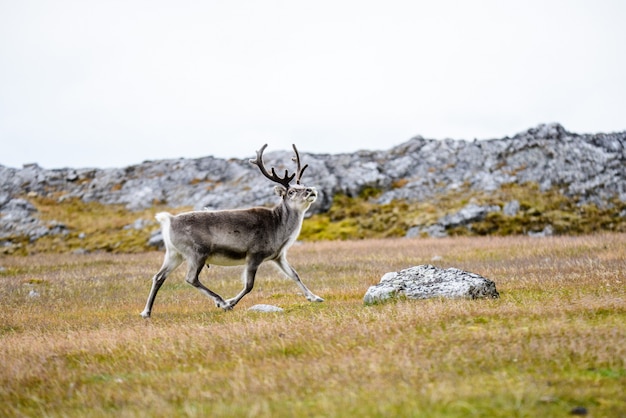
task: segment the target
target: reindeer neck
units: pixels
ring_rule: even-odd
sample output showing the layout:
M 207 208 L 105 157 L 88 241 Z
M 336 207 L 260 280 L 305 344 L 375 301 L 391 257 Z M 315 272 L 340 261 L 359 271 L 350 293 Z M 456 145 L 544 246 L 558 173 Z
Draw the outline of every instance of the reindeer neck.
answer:
M 278 225 L 283 225 L 284 229 L 290 231 L 299 231 L 301 227 L 304 216 L 304 211 L 295 209 L 289 206 L 285 200 L 281 200 L 281 202 L 272 209 L 275 218 Z

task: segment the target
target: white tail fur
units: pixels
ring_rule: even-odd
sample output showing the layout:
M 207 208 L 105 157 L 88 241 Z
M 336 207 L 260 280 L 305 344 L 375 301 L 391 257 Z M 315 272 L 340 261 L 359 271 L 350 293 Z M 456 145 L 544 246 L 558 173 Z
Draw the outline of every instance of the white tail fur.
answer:
M 161 231 L 165 248 L 168 250 L 172 245 L 170 237 L 170 228 L 171 218 L 174 216 L 167 212 L 160 212 L 155 215 L 156 220 L 160 223 L 161 227 Z

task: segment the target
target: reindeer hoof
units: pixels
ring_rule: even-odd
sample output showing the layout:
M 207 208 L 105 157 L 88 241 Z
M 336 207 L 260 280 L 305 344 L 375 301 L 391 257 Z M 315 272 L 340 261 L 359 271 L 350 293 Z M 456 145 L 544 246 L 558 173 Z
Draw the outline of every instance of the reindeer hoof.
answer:
M 140 315 L 143 317 L 141 318 L 148 319 L 150 316 L 150 312 L 143 311 Z
M 314 295 L 313 296 L 308 298 L 309 301 L 312 302 L 324 302 L 324 299 L 318 296 Z
M 218 300 L 215 302 L 216 306 L 216 307 L 220 308 L 226 311 L 234 309 L 233 308 L 233 307 L 228 301 Z

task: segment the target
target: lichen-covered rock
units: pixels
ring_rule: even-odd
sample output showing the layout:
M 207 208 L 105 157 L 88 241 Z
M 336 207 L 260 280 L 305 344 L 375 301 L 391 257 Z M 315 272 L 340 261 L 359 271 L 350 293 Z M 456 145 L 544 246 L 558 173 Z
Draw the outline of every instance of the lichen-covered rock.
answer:
M 301 152 L 302 161 L 309 165 L 303 179 L 303 184 L 315 186 L 319 192 L 318 201 L 310 208 L 309 215 L 327 211 L 338 193 L 355 196 L 370 187 L 378 190 L 377 202 L 383 204 L 398 199 L 413 202 L 427 200 L 441 193 L 452 192 L 464 186 L 479 192 L 490 192 L 508 184 L 537 183 L 544 191 L 554 186 L 580 204 L 610 205 L 613 198 L 626 203 L 626 132 L 581 135 L 568 132 L 559 124 L 544 124 L 507 138 L 478 141 L 425 139 L 419 136 L 386 151 L 362 151 L 346 154 L 309 154 Z M 174 207 L 190 206 L 196 209 L 230 209 L 277 203 L 272 186 L 246 158 L 225 160 L 209 156 L 201 158 L 149 161 L 123 168 L 75 168 L 45 169 L 33 163 L 18 169 L 0 166 L 0 209 L 6 213 L 0 222 L 0 230 L 22 231 L 20 224 L 33 223 L 34 216 L 15 218 L 6 214 L 13 211 L 8 202 L 32 194 L 61 200 L 75 198 L 107 204 L 121 204 L 132 210 L 149 208 L 156 203 Z M 411 231 L 412 235 L 446 236 L 446 228 L 480 219 L 501 207 L 468 205 L 459 212 L 450 214 L 431 226 L 420 225 Z M 265 155 L 266 166 L 275 166 L 278 172 L 287 168 L 293 171 L 292 152 L 275 150 Z M 520 208 L 513 203 L 501 211 L 507 216 L 513 216 Z M 250 157 L 254 157 L 254 149 L 250 149 Z
M 29 201 L 20 198 L 16 198 L 7 201 L 6 203 L 0 205 L 0 240 L 19 236 L 24 237 L 28 237 L 30 241 L 35 241 L 40 238 L 50 234 L 55 235 L 68 233 L 64 224 L 54 221 L 45 223 L 40 220 L 37 215 L 37 209 Z M 1 240 L 0 245 L 4 245 Z
M 396 272 L 387 273 L 381 278 L 380 283 L 369 288 L 364 297 L 365 304 L 372 304 L 398 297 L 405 297 L 411 299 L 444 298 L 463 298 L 467 299 L 488 298 L 498 298 L 499 296 L 494 282 L 479 275 L 454 268 L 443 269 L 430 265 L 419 265 Z

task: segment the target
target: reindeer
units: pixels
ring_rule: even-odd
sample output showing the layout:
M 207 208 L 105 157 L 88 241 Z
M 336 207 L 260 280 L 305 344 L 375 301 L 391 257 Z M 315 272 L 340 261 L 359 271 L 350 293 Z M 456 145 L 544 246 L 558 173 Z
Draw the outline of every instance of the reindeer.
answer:
M 297 164 L 297 171 L 290 175 L 286 169 L 283 178 L 277 175 L 273 167 L 269 174 L 263 162 L 263 153 L 268 144 L 265 144 L 249 162 L 258 167 L 263 175 L 270 180 L 279 184 L 275 190 L 282 200 L 273 208 L 256 207 L 247 209 L 212 211 L 191 211 L 174 216 L 166 212 L 157 213 L 156 218 L 160 223 L 166 251 L 161 269 L 153 277 L 152 285 L 145 308 L 141 314 L 142 318 L 149 318 L 157 293 L 169 274 L 173 271 L 185 260 L 187 264 L 186 282 L 197 288 L 201 292 L 213 300 L 218 308 L 230 310 L 248 293 L 253 289 L 255 277 L 258 268 L 264 261 L 271 261 L 290 278 L 294 280 L 309 301 L 314 302 L 323 302 L 322 298 L 312 293 L 302 282 L 298 274 L 289 264 L 286 257 L 287 251 L 299 235 L 305 212 L 317 198 L 317 189 L 300 185 L 301 177 L 308 165 L 301 167 L 299 152 L 293 144 L 295 155 L 293 159 Z M 203 267 L 211 264 L 225 266 L 246 265 L 243 275 L 244 287 L 234 298 L 226 300 L 203 285 L 198 277 Z M 295 177 L 296 185 L 291 184 Z

